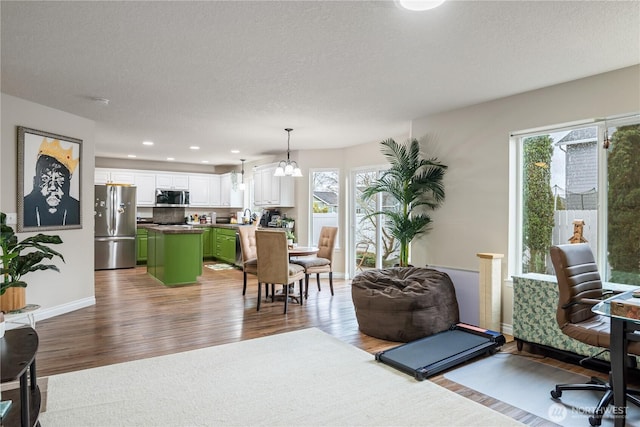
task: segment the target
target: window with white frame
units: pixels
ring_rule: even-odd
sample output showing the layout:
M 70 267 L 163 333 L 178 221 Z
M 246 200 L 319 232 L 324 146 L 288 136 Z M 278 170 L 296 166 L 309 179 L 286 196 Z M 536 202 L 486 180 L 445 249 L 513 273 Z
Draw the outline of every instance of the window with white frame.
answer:
M 310 172 L 311 184 L 311 205 L 312 211 L 311 226 L 312 234 L 310 243 L 315 245 L 319 241 L 320 231 L 323 226 L 331 226 L 338 227 L 339 187 L 339 169 L 328 169 L 326 170 L 318 170 Z
M 583 242 L 589 244 L 596 257 L 603 281 L 640 285 L 640 116 L 635 115 L 622 118 L 602 120 L 580 125 L 553 128 L 518 135 L 513 141 L 517 146 L 518 194 L 517 213 L 518 221 L 515 257 L 515 273 L 531 273 L 554 274 L 548 251 L 552 245 Z

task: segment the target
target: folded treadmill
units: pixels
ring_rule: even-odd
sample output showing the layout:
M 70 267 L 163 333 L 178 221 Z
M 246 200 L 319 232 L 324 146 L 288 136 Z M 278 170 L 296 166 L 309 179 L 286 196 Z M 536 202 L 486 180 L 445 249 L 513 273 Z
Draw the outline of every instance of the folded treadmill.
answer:
M 490 355 L 495 354 L 506 341 L 503 335 L 497 332 L 461 323 L 454 325 L 448 330 L 423 338 L 377 353 L 375 359 L 410 375 L 421 381 L 435 374 L 483 354 Z

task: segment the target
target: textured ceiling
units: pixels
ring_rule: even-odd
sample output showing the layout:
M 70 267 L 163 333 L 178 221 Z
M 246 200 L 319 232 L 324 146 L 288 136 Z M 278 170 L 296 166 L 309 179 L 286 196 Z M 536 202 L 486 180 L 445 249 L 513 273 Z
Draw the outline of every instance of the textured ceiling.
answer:
M 239 164 L 242 157 L 251 161 L 286 150 L 286 127 L 292 127 L 291 150 L 342 147 L 408 134 L 410 119 L 551 85 L 640 63 L 640 2 L 634 1 L 449 1 L 437 9 L 418 13 L 399 10 L 392 1 L 267 1 L 43 2 L 1 1 L 1 85 L 2 92 L 97 121 L 96 156 L 121 158 L 134 153 L 142 160 L 165 160 L 169 155 L 184 163 Z M 108 106 L 91 101 L 92 96 L 111 100 Z M 142 147 L 143 139 L 155 141 L 154 147 Z M 198 153 L 187 148 L 191 145 L 200 145 Z M 241 154 L 229 153 L 235 147 Z

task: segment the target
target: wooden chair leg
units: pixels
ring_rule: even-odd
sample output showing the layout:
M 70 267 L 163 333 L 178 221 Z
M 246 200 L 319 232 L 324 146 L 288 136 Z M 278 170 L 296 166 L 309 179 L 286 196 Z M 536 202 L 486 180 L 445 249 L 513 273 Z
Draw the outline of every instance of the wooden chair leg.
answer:
M 271 284 L 271 292 L 272 302 L 276 301 L 275 300 L 275 284 Z
M 258 283 L 258 294 L 257 307 L 257 311 L 259 311 L 261 303 L 261 283 Z
M 244 295 L 246 294 L 247 282 L 247 273 L 245 272 L 243 272 L 243 290 L 242 295 Z
M 284 298 L 284 314 L 288 313 L 287 312 L 288 302 L 289 296 L 288 298 L 289 293 L 288 292 L 289 288 L 289 284 L 285 284 L 283 288 Z
M 265 285 L 265 298 L 268 298 L 269 296 L 269 286 L 266 282 L 264 285 Z
M 309 274 L 305 274 L 305 298 L 308 298 L 309 280 Z
M 303 305 L 304 300 L 303 297 L 303 279 L 301 279 L 299 280 L 300 294 L 300 305 Z
M 318 272 L 316 277 L 317 281 L 317 285 L 319 293 L 321 290 L 320 279 L 320 275 Z
M 332 271 L 329 272 L 329 277 L 330 285 L 331 295 L 334 296 L 334 292 L 332 276 Z

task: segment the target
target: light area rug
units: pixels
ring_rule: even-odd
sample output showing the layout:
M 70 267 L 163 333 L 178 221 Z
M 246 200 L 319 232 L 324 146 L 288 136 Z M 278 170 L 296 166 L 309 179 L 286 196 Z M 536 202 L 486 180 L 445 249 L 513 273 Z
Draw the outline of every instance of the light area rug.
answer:
M 231 270 L 235 268 L 231 265 L 223 263 L 218 263 L 216 264 L 206 264 L 205 267 L 212 270 L 216 271 L 221 270 Z
M 412 377 L 376 361 L 374 356 L 317 329 L 312 328 L 180 353 L 57 375 L 49 377 L 47 411 L 41 415 L 40 421 L 45 427 L 102 426 L 213 426 L 227 425 L 248 426 L 263 425 L 280 426 L 522 426 L 519 422 L 428 381 L 417 381 Z
M 530 357 L 512 354 L 499 353 L 450 371 L 444 374 L 445 378 L 548 420 L 565 427 L 578 427 L 590 426 L 588 418 L 602 396 L 602 392 L 584 391 L 564 391 L 559 401 L 552 399 L 550 393 L 556 384 L 583 383 L 590 381 L 588 377 L 541 363 Z M 627 419 L 627 426 L 640 426 L 640 409 L 629 404 Z M 614 426 L 613 415 L 609 411 L 603 420 L 602 426 Z

